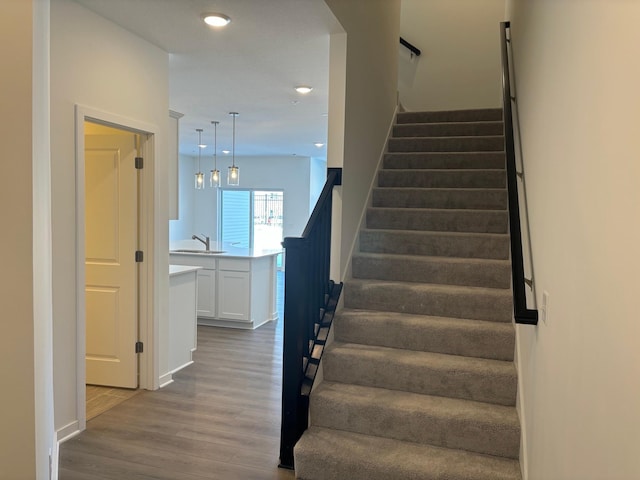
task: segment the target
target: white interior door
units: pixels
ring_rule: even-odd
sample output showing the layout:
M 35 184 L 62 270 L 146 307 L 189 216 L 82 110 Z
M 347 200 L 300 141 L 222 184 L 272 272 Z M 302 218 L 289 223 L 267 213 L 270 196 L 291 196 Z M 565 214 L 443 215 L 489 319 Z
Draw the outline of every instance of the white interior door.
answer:
M 138 286 L 135 253 L 137 246 L 138 216 L 137 172 L 135 168 L 136 146 L 136 137 L 134 133 L 85 122 L 85 244 L 86 258 L 85 269 L 86 281 L 85 292 L 86 314 L 86 383 L 119 387 L 138 388 L 138 367 L 135 349 L 138 327 Z

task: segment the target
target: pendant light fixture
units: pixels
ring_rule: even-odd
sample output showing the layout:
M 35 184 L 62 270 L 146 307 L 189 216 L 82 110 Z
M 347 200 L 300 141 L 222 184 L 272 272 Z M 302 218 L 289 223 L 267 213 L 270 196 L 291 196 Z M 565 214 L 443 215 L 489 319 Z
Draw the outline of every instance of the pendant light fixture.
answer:
M 201 166 L 200 168 L 201 160 L 202 140 L 201 142 L 202 129 L 195 129 L 198 133 L 199 138 L 198 145 L 198 171 L 195 175 L 195 189 L 204 189 L 205 187 L 204 179 L 204 175 L 201 171 Z
M 214 151 L 213 155 L 214 161 L 214 169 L 210 173 L 210 186 L 215 188 L 220 187 L 220 172 L 217 168 L 217 125 L 221 122 L 217 121 L 210 121 L 214 126 Z
M 239 112 L 231 112 L 229 113 L 233 118 L 233 129 L 232 152 L 232 166 L 228 166 L 228 171 L 227 184 L 231 186 L 239 186 L 239 168 L 235 164 L 235 119 Z

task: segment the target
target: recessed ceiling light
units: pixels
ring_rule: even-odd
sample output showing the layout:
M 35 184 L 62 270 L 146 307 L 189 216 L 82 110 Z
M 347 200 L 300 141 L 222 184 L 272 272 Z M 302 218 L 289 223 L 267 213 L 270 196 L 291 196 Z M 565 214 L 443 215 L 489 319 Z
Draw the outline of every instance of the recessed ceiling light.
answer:
M 320 148 L 324 146 L 324 143 L 318 142 L 314 143 L 314 145 L 318 148 Z
M 223 27 L 229 24 L 231 20 L 228 16 L 223 14 L 217 13 L 206 13 L 202 14 L 202 18 L 209 26 L 216 27 Z
M 226 155 L 230 153 L 230 150 L 222 150 L 222 153 Z
M 299 85 L 301 86 L 296 86 L 295 89 L 298 93 L 305 94 L 306 94 L 310 93 L 313 89 L 313 87 L 304 85 Z

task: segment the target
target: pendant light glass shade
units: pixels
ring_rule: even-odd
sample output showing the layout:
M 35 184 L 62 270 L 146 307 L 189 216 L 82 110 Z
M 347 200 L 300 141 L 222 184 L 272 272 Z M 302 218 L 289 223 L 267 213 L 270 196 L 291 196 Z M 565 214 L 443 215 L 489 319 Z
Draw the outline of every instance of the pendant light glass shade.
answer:
M 220 171 L 216 169 L 210 171 L 210 186 L 215 188 L 220 187 Z
M 235 119 L 239 112 L 231 112 L 229 113 L 233 118 L 233 126 L 232 149 L 232 165 L 228 169 L 227 184 L 230 186 L 239 186 L 239 168 L 235 164 Z
M 198 170 L 195 176 L 195 189 L 205 189 L 204 175 L 201 171 L 201 166 L 200 168 L 201 160 L 202 141 L 201 137 L 203 129 L 195 129 L 198 133 L 199 138 L 198 145 Z
M 214 169 L 210 173 L 210 186 L 214 188 L 220 187 L 220 172 L 217 168 L 217 125 L 220 123 L 217 121 L 210 121 L 214 126 L 214 151 L 213 155 L 214 161 Z
M 196 189 L 204 189 L 205 185 L 204 184 L 204 174 L 201 172 L 199 172 L 195 174 L 195 185 L 194 185 Z
M 229 166 L 228 169 L 228 174 L 227 181 L 228 185 L 233 186 L 238 186 L 239 184 L 239 168 L 236 166 Z

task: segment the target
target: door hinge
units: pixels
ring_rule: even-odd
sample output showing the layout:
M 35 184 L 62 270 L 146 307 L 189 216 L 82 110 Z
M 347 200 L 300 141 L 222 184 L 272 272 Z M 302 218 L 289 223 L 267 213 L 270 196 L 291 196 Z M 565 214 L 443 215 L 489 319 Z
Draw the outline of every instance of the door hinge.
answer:
M 135 345 L 135 353 L 143 353 L 143 342 L 139 341 L 137 341 Z
M 138 169 L 143 169 L 143 163 L 144 165 L 143 157 L 135 157 L 135 168 Z
M 143 251 L 136 251 L 135 254 L 135 262 L 139 263 L 142 262 L 143 262 L 143 256 L 144 258 Z

